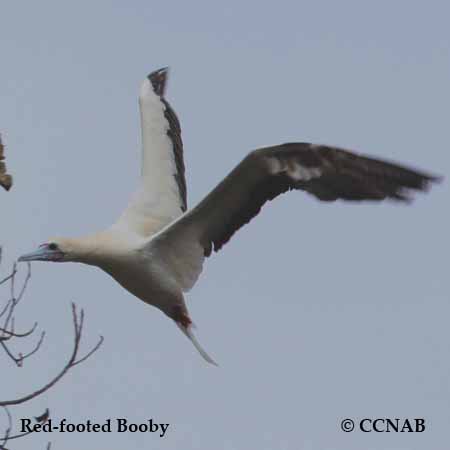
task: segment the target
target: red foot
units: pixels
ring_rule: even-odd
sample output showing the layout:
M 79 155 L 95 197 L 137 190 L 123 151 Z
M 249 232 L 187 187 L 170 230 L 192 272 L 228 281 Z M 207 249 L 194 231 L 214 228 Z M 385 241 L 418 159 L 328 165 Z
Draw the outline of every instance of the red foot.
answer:
M 183 311 L 181 307 L 177 306 L 173 308 L 172 315 L 173 320 L 174 320 L 183 326 L 184 328 L 188 328 L 192 323 L 192 322 L 188 315 L 184 312 Z

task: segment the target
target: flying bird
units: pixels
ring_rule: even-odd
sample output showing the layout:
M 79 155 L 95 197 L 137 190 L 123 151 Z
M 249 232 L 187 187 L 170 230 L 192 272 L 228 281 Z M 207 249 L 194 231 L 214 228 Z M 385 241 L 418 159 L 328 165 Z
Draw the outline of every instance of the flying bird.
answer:
M 414 191 L 424 191 L 437 177 L 389 162 L 372 158 L 339 148 L 308 143 L 289 143 L 252 150 L 195 208 L 187 210 L 187 193 L 180 122 L 165 96 L 168 69 L 164 68 L 151 73 L 142 83 L 139 98 L 142 133 L 142 170 L 139 184 L 127 207 L 115 223 L 105 230 L 78 238 L 54 238 L 41 245 L 36 251 L 19 257 L 19 261 L 79 262 L 99 267 L 109 274 L 128 291 L 143 301 L 158 308 L 169 317 L 192 342 L 204 359 L 210 363 L 216 364 L 200 345 L 193 332 L 193 324 L 183 296 L 193 287 L 200 275 L 205 258 L 218 251 L 229 241 L 236 231 L 257 215 L 265 203 L 290 190 L 300 190 L 312 195 L 321 201 L 330 202 L 340 199 L 350 201 L 381 201 L 387 199 L 409 202 Z

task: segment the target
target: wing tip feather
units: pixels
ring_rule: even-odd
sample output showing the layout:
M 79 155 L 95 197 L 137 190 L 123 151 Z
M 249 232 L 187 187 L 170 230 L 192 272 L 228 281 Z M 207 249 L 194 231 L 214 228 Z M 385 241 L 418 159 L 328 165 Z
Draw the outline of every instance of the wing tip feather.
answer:
M 150 73 L 147 77 L 151 84 L 155 94 L 161 97 L 164 97 L 166 87 L 166 83 L 169 75 L 169 67 L 167 66 L 154 71 Z

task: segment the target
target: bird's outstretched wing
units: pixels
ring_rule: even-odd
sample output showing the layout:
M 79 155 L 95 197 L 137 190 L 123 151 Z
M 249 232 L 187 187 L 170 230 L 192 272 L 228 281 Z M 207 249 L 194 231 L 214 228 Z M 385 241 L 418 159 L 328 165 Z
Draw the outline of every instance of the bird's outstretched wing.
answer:
M 175 275 L 182 289 L 189 290 L 193 285 L 201 272 L 203 259 L 226 244 L 236 231 L 257 215 L 265 203 L 283 193 L 293 189 L 306 191 L 322 201 L 333 201 L 340 199 L 351 201 L 361 201 L 365 200 L 378 201 L 389 199 L 406 202 L 411 200 L 410 194 L 414 191 L 425 191 L 431 182 L 438 181 L 437 177 L 392 163 L 368 157 L 334 147 L 304 143 L 290 143 L 259 149 L 252 152 L 211 192 L 195 207 L 159 233 L 148 243 L 149 247 L 158 251 L 164 257 L 169 270 Z
M 133 195 L 127 207 L 116 224 L 143 236 L 149 236 L 155 233 L 186 211 L 187 206 L 185 172 L 183 157 L 183 147 L 180 124 L 175 113 L 165 98 L 165 89 L 169 70 L 165 68 L 151 73 L 142 83 L 139 99 L 142 133 L 142 170 L 140 183 L 138 189 Z

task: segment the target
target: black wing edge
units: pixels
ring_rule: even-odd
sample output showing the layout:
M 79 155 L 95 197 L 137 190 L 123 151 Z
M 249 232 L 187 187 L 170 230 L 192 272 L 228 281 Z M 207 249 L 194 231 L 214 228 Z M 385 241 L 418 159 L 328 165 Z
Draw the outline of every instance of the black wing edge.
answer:
M 165 108 L 164 114 L 169 124 L 169 128 L 167 133 L 172 143 L 176 168 L 177 172 L 173 174 L 179 190 L 181 202 L 181 208 L 184 213 L 187 209 L 187 189 L 185 177 L 185 169 L 183 153 L 183 144 L 181 134 L 181 127 L 177 116 L 170 104 L 164 97 L 169 73 L 169 67 L 164 67 L 153 72 L 148 75 L 148 78 L 152 85 L 154 91 L 160 98 Z

